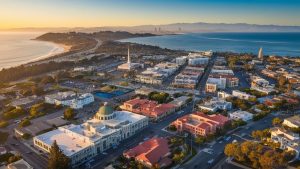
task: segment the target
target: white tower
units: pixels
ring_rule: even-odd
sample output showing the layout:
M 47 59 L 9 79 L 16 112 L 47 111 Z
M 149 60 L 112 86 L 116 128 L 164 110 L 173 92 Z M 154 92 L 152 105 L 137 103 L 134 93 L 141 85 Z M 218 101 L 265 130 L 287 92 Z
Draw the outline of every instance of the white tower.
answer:
M 263 58 L 263 51 L 262 46 L 259 50 L 258 55 L 258 59 L 262 60 Z
M 131 70 L 131 65 L 130 52 L 129 45 L 128 48 L 128 59 L 127 63 L 128 67 L 128 70 Z

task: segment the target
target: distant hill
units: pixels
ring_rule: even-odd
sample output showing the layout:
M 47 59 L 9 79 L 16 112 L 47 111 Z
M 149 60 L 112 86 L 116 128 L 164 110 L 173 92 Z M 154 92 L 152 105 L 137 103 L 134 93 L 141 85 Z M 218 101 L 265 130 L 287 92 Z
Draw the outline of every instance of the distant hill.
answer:
M 68 28 L 64 27 L 56 28 L 26 28 L 10 29 L 5 31 L 25 31 L 48 32 L 68 32 L 72 31 L 79 32 L 84 32 L 89 33 L 103 31 L 125 31 L 139 33 L 153 33 L 157 34 L 176 33 L 185 33 L 208 32 L 300 32 L 300 26 L 291 26 L 269 25 L 259 25 L 255 24 L 237 23 L 232 24 L 222 23 L 210 23 L 199 22 L 195 23 L 177 23 L 161 25 L 149 25 L 131 26 L 125 27 L 127 26 L 119 27 L 92 27 L 88 28 L 82 27 Z

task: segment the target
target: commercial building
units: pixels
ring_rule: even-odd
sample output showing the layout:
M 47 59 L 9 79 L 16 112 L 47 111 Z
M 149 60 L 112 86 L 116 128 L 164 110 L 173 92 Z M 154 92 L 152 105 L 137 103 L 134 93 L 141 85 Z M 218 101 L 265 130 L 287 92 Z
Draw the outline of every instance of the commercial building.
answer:
M 293 151 L 297 154 L 296 155 L 295 159 L 299 159 L 300 147 L 300 139 L 299 134 L 288 131 L 282 128 L 276 127 L 270 129 L 271 136 L 271 140 L 276 143 L 280 143 L 280 148 L 284 150 Z
M 183 65 L 187 63 L 188 57 L 187 56 L 183 56 L 181 57 L 177 57 L 175 60 L 176 64 L 181 65 Z
M 210 93 L 214 93 L 217 92 L 218 88 L 218 85 L 215 83 L 211 83 L 207 82 L 205 87 L 205 91 Z
M 194 135 L 195 136 L 206 136 L 209 134 L 214 134 L 218 128 L 223 128 L 230 120 L 226 117 L 220 114 L 208 115 L 205 114 L 200 112 L 196 112 L 196 113 L 189 114 L 177 119 L 177 120 L 172 123 L 177 129 L 177 131 L 181 132 L 184 131 L 188 132 Z
M 185 88 L 194 89 L 199 81 L 200 78 L 204 71 L 204 67 L 202 66 L 188 66 L 176 76 L 173 83 L 172 82 L 172 86 L 180 88 Z
M 187 55 L 188 60 L 188 64 L 192 66 L 204 65 L 208 64 L 209 60 L 209 57 L 205 56 L 201 53 L 189 53 L 188 57 Z
M 169 103 L 175 105 L 177 110 L 178 109 L 179 109 L 183 107 L 187 104 L 190 99 L 192 100 L 192 98 L 187 96 L 181 96 L 177 98 L 176 98 L 172 101 Z
M 139 162 L 145 166 L 151 168 L 155 166 L 161 168 L 169 166 L 172 162 L 173 161 L 169 158 L 170 152 L 170 151 L 167 138 L 153 138 L 149 140 L 148 140 L 129 150 L 123 153 L 124 156 L 129 159 L 132 158 Z
M 34 146 L 44 151 L 49 153 L 52 144 L 55 140 L 64 154 L 70 158 L 72 166 L 76 166 L 81 164 L 89 160 L 94 157 L 98 154 L 112 147 L 116 147 L 121 141 L 130 137 L 136 134 L 145 128 L 148 124 L 148 118 L 142 115 L 137 114 L 126 111 L 115 111 L 109 106 L 106 104 L 100 108 L 93 118 L 94 119 L 89 120 L 82 124 L 78 125 L 73 124 L 60 127 L 57 129 L 40 135 L 33 138 Z
M 284 120 L 282 124 L 291 128 L 300 128 L 300 115 L 296 115 L 285 119 Z
M 213 112 L 216 112 L 218 110 L 228 110 L 232 109 L 232 103 L 230 102 L 228 102 L 224 100 L 216 98 L 214 98 L 209 101 L 199 105 L 198 106 L 201 110 Z
M 45 97 L 45 101 L 46 103 L 60 105 L 69 106 L 74 109 L 79 109 L 83 108 L 83 106 L 87 105 L 93 102 L 94 102 L 94 96 L 90 93 L 79 94 L 72 91 L 67 91 L 69 92 L 59 92 L 54 94 L 46 95 Z
M 229 114 L 230 119 L 235 120 L 239 120 L 248 121 L 253 119 L 253 114 L 246 111 L 243 111 L 240 110 L 230 113 Z
M 233 90 L 232 92 L 232 96 L 236 97 L 240 99 L 244 99 L 247 100 L 252 99 L 257 97 L 252 95 L 251 95 L 247 93 L 237 90 Z
M 219 89 L 226 89 L 228 86 L 228 88 L 237 87 L 239 84 L 239 79 L 235 77 L 233 71 L 229 69 L 225 66 L 214 66 L 208 78 L 206 86 L 206 91 L 209 92 L 215 92 Z
M 165 79 L 172 75 L 178 70 L 179 66 L 180 65 L 173 63 L 167 62 L 165 63 L 160 63 L 156 65 L 152 68 L 148 68 L 140 74 L 136 76 L 135 80 L 138 82 L 150 84 L 154 84 L 158 85 L 163 83 Z
M 148 100 L 146 99 L 141 99 L 137 98 L 135 99 L 129 100 L 123 103 L 124 104 L 119 107 L 123 110 L 129 111 L 134 113 L 141 114 L 148 117 L 152 120 L 156 121 L 159 120 L 168 115 L 175 112 L 176 108 L 176 105 L 168 103 L 166 104 L 159 104 L 155 101 Z
M 225 99 L 232 96 L 231 94 L 227 93 L 224 91 L 219 91 L 217 94 L 219 99 Z

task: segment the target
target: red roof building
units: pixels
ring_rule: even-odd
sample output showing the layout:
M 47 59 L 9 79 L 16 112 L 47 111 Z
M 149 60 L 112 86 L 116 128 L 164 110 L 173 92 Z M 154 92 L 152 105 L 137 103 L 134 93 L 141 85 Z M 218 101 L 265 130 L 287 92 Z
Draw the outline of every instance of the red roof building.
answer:
M 196 136 L 206 136 L 209 134 L 213 134 L 215 133 L 217 128 L 221 128 L 230 121 L 229 118 L 219 114 L 207 115 L 201 112 L 194 112 L 196 113 L 186 115 L 178 119 L 171 124 L 175 125 L 178 131 L 186 131 Z
M 164 138 L 153 138 L 147 141 L 146 141 L 139 145 L 123 153 L 123 155 L 127 158 L 133 158 L 137 161 L 150 168 L 151 167 L 156 166 L 161 167 L 165 167 L 171 164 L 172 162 L 170 158 L 168 157 L 170 153 L 169 145 L 168 144 L 168 140 Z
M 135 113 L 144 115 L 154 120 L 158 120 L 166 116 L 171 113 L 175 112 L 176 106 L 177 105 L 166 103 L 168 104 L 159 104 L 155 101 L 148 100 L 146 99 L 141 99 L 137 98 L 125 102 L 119 107 L 123 110 L 129 111 Z

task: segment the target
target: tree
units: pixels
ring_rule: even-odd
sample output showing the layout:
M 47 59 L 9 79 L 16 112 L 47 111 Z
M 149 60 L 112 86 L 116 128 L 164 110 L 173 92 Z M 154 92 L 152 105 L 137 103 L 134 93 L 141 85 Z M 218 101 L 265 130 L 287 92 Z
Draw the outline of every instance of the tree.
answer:
M 9 164 L 15 162 L 21 159 L 22 158 L 21 155 L 17 154 L 19 155 L 14 155 L 10 157 L 9 156 L 8 163 Z
M 199 144 L 199 145 L 204 143 L 205 141 L 205 137 L 199 136 L 195 138 L 195 143 Z
M 283 87 L 284 86 L 286 82 L 286 78 L 284 76 L 280 76 L 278 79 L 278 83 L 279 87 Z
M 44 91 L 42 87 L 33 86 L 31 89 L 31 93 L 34 95 L 40 96 L 41 95 L 45 92 Z
M 64 112 L 64 119 L 69 120 L 70 120 L 74 119 L 75 113 L 74 115 L 74 110 L 71 108 L 67 108 Z
M 273 126 L 277 126 L 281 124 L 282 122 L 283 121 L 279 118 L 277 117 L 272 119 L 272 124 Z
M 2 120 L 0 120 L 0 128 L 4 128 L 8 126 L 10 124 L 6 121 Z
M 25 119 L 21 121 L 19 125 L 21 127 L 25 127 L 30 125 L 31 123 L 29 119 Z
M 70 168 L 70 160 L 67 156 L 63 154 L 62 149 L 61 151 L 56 142 L 57 141 L 54 141 L 51 147 L 49 156 L 48 165 L 48 169 L 66 169 Z
M 42 78 L 41 83 L 43 84 L 54 83 L 55 81 L 53 77 L 51 76 L 46 76 Z

